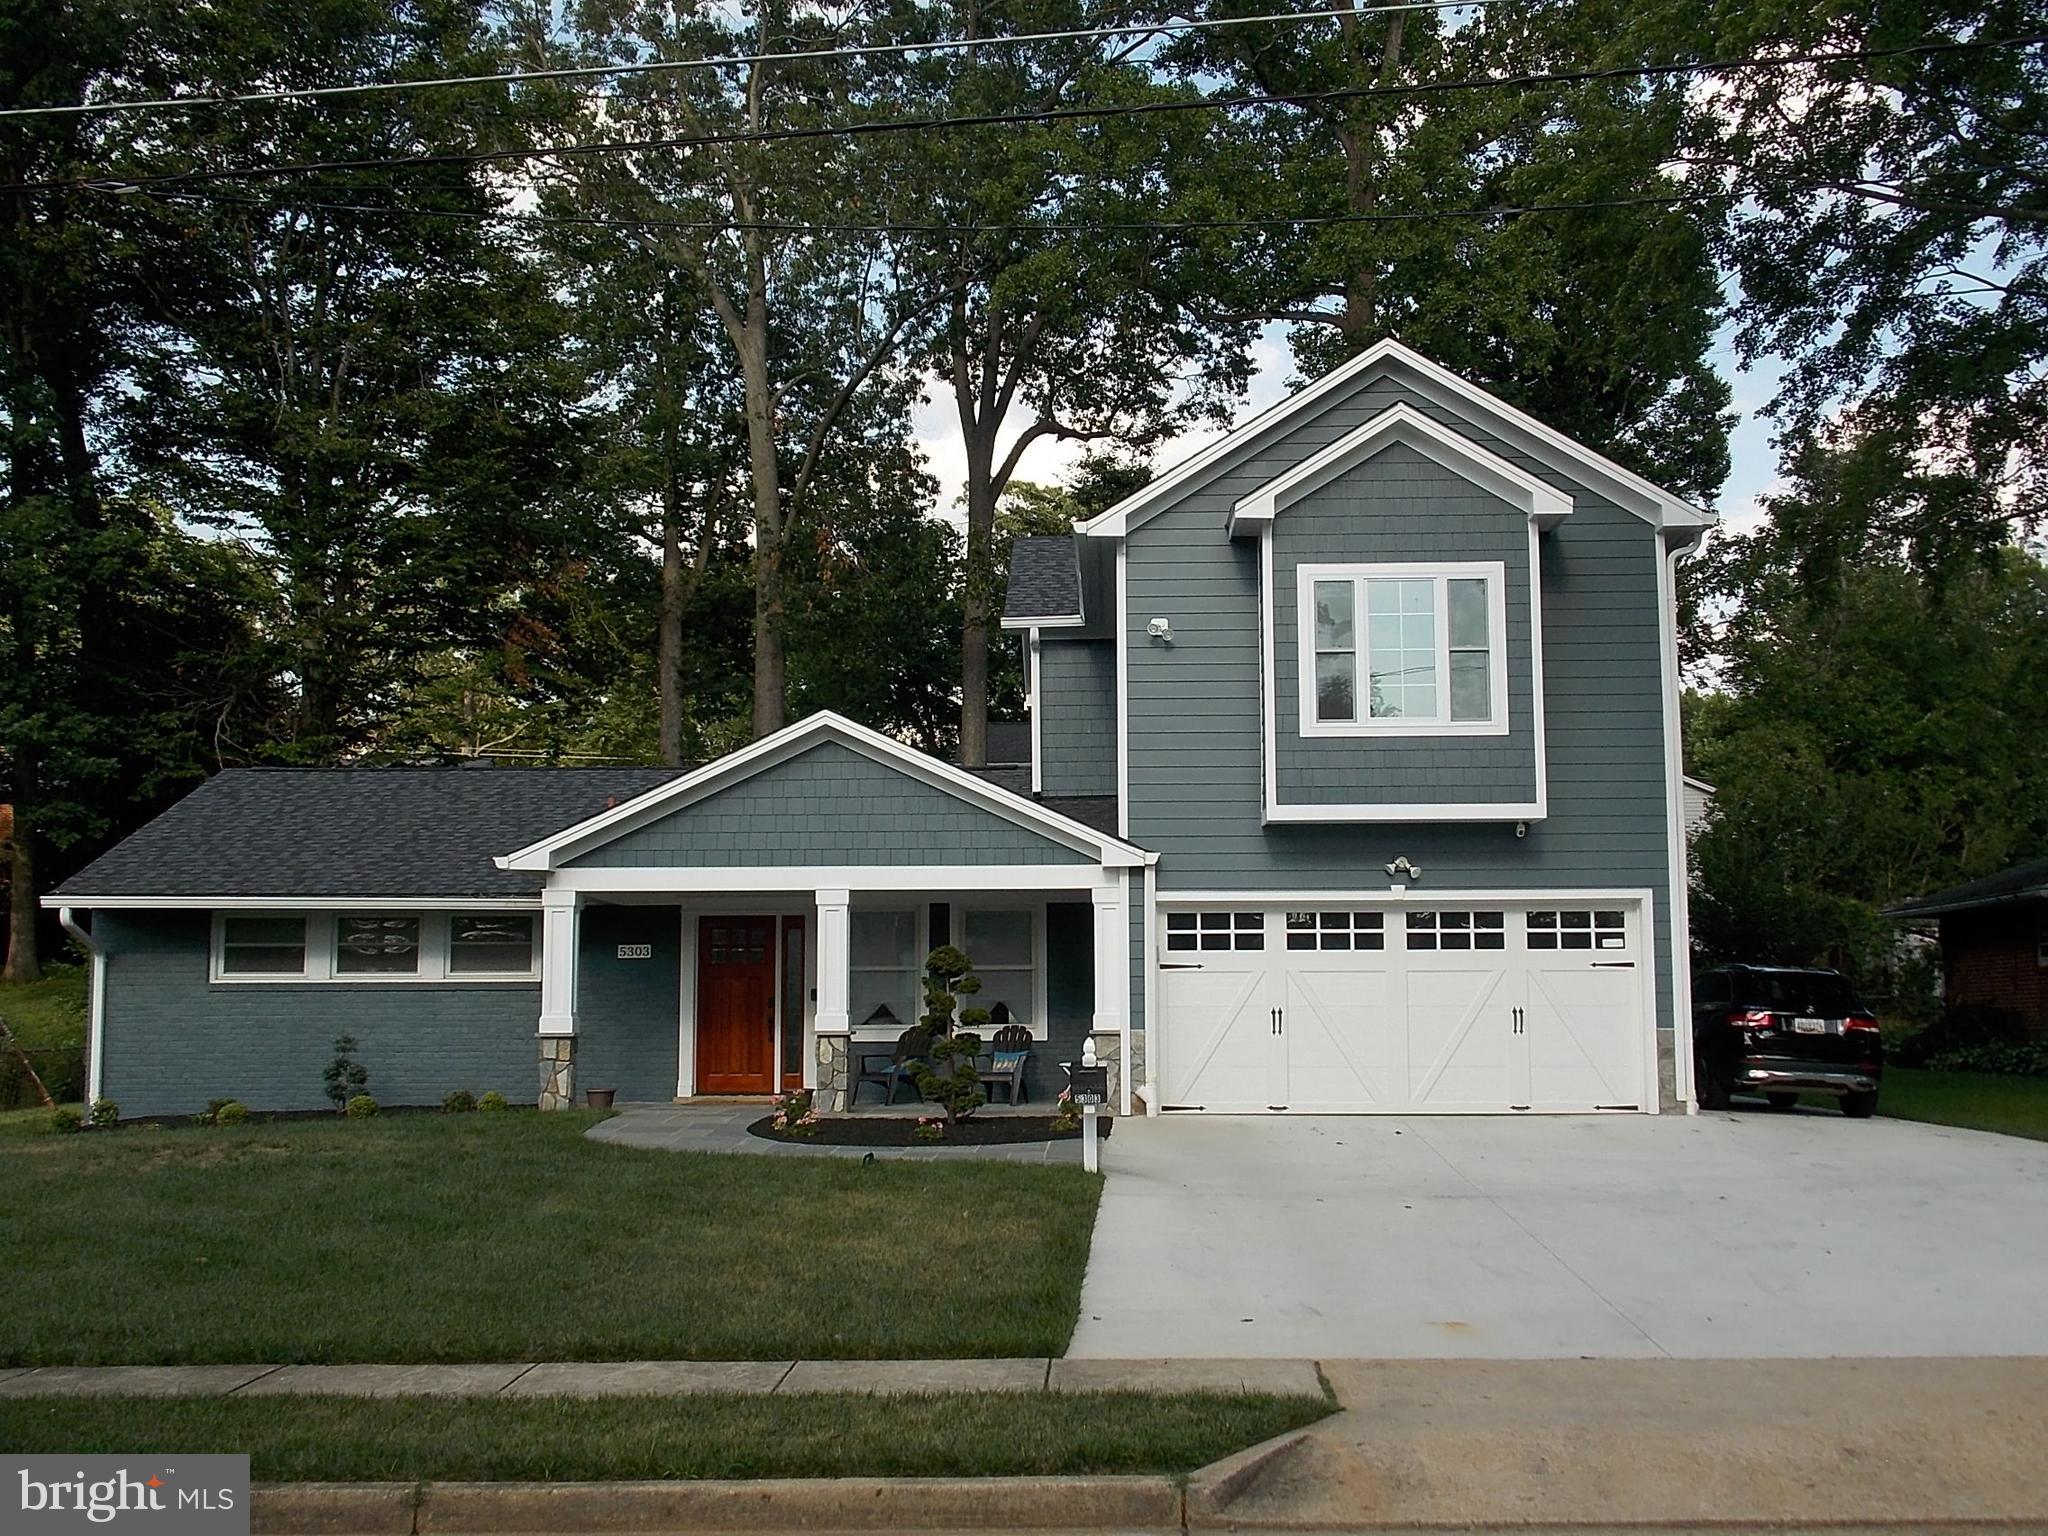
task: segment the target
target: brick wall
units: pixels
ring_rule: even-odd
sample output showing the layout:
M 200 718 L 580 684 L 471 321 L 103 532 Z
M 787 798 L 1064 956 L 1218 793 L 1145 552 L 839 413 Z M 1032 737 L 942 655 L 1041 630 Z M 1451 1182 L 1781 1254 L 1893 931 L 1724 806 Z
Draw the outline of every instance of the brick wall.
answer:
M 1940 920 L 1946 1001 L 1951 1007 L 1972 1006 L 1996 1008 L 2021 1014 L 2037 1034 L 2048 1034 L 2048 969 L 2039 964 L 2039 947 L 2048 924 L 2048 903 L 2037 902 L 1951 915 Z

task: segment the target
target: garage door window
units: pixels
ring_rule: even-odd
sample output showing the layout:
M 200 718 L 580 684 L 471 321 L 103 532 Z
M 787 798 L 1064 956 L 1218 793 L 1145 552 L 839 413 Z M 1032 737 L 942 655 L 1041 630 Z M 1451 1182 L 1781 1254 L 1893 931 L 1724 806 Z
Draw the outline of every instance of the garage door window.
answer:
M 1167 916 L 1167 947 L 1169 951 L 1259 951 L 1264 949 L 1264 913 L 1257 911 L 1170 912 Z
M 1527 915 L 1527 947 L 1532 950 L 1586 949 L 1622 949 L 1627 945 L 1625 914 L 1617 910 L 1558 909 L 1554 910 L 1532 910 Z
M 1504 950 L 1505 914 L 1501 911 L 1439 910 L 1409 912 L 1406 917 L 1406 947 L 1410 950 L 1441 951 Z
M 1286 918 L 1286 946 L 1291 951 L 1326 951 L 1381 950 L 1385 944 L 1383 913 L 1375 911 L 1290 911 Z

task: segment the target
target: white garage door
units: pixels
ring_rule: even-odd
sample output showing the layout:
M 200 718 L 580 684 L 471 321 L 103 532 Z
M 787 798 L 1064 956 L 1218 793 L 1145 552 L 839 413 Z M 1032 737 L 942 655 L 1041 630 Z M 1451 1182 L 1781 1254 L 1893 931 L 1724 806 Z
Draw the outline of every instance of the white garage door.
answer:
M 1653 1027 L 1640 903 L 1619 897 L 1548 903 L 1314 907 L 1238 903 L 1161 909 L 1159 1020 L 1151 1041 L 1164 1108 L 1240 1112 L 1513 1112 L 1653 1109 L 1655 1093 L 1646 1078 Z

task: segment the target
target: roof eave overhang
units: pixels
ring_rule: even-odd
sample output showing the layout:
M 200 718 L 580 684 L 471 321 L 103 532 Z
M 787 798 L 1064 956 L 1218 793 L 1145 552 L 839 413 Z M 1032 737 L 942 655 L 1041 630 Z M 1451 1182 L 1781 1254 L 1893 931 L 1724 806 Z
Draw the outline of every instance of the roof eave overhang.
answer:
M 1886 909 L 1882 915 L 1895 920 L 1907 921 L 1955 915 L 1976 911 L 2035 902 L 2048 902 L 2048 885 L 1996 896 L 1973 898 L 1951 903 L 1914 904 Z
M 1076 628 L 1082 626 L 1087 622 L 1081 613 L 1044 616 L 1003 617 L 999 622 L 1002 630 L 1019 632 L 1041 629 Z
M 344 896 L 294 894 L 228 895 L 197 893 L 176 894 L 88 893 L 61 892 L 39 898 L 44 909 L 111 910 L 333 910 L 435 911 L 458 907 L 469 910 L 520 910 L 540 908 L 542 900 L 539 894 L 493 894 L 459 893 L 395 896 L 388 895 Z
M 502 869 L 550 871 L 660 816 L 686 808 L 827 740 L 838 743 L 1097 860 L 1105 868 L 1138 868 L 1156 862 L 1156 855 L 1063 815 L 827 710 L 809 717 L 687 775 L 644 792 L 600 814 L 494 861 Z
M 1403 443 L 1525 513 L 1540 532 L 1554 527 L 1573 511 L 1572 497 L 1404 403 L 1396 403 L 1279 476 L 1254 489 L 1235 503 L 1229 521 L 1230 538 L 1253 536 L 1273 523 L 1281 509 L 1346 472 L 1395 442 Z

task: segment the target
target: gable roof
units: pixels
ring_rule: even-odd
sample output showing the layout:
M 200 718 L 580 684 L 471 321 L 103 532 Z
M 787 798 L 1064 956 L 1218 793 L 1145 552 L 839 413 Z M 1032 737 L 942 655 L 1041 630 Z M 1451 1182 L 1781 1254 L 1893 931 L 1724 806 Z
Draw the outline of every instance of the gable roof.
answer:
M 1398 441 L 1523 511 L 1540 530 L 1552 527 L 1572 511 L 1572 498 L 1454 430 L 1400 401 L 1236 501 L 1228 524 L 1231 538 L 1271 525 L 1281 508 L 1323 485 Z
M 230 769 L 218 774 L 57 887 L 56 898 L 82 907 L 104 898 L 326 898 L 520 897 L 538 895 L 543 877 L 500 867 L 496 855 L 677 777 L 680 769 L 639 768 L 448 767 L 423 768 Z
M 1336 393 L 1370 371 L 1405 368 L 1470 411 L 1482 424 L 1508 438 L 1525 440 L 1533 454 L 1574 470 L 1615 495 L 1616 501 L 1656 527 L 1690 529 L 1712 526 L 1716 517 L 1567 436 L 1389 337 L 1251 418 L 1096 517 L 1076 526 L 1085 537 L 1121 537 L 1212 474 L 1255 442 L 1313 413 Z
M 498 865 L 505 870 L 549 870 L 666 814 L 672 813 L 799 755 L 829 740 L 1074 850 L 1087 853 L 1109 867 L 1134 867 L 1156 861 L 1156 855 L 970 772 L 940 760 L 829 711 L 822 711 L 616 806 L 499 857 Z
M 1887 916 L 1904 918 L 1938 916 L 2039 899 L 2048 901 L 2048 857 L 2017 864 L 2003 871 L 1886 909 Z
M 1012 542 L 1006 599 L 1002 619 L 1003 627 L 1080 625 L 1084 620 L 1082 588 L 1077 539 L 1070 535 L 1022 536 Z

